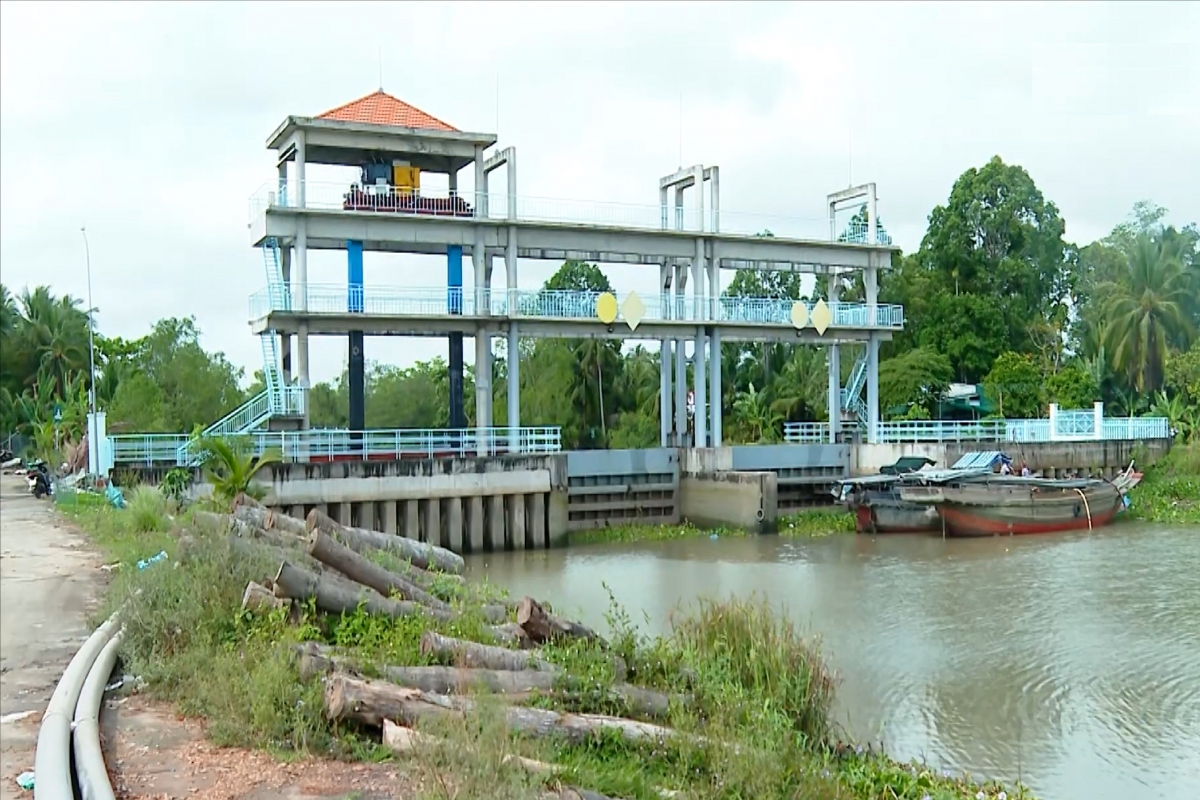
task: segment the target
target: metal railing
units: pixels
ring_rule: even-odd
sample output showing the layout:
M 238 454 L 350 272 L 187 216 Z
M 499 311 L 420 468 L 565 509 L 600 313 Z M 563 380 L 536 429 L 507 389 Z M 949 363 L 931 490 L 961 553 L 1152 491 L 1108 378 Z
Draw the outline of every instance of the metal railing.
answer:
M 876 440 L 881 443 L 964 442 L 992 442 L 1031 443 L 1061 441 L 1081 441 L 1079 434 L 1065 434 L 1053 430 L 1049 419 L 985 419 L 974 421 L 939 420 L 907 420 L 879 422 Z M 1099 437 L 1093 431 L 1086 437 L 1090 440 L 1129 441 L 1148 439 L 1164 439 L 1169 437 L 1169 420 L 1158 417 L 1135 418 L 1104 418 Z M 784 439 L 790 443 L 809 443 L 828 440 L 828 430 L 823 423 L 784 423 Z
M 418 457 L 553 453 L 561 451 L 561 429 L 557 427 L 530 427 L 513 429 L 501 428 L 449 430 L 431 429 L 380 430 L 357 432 L 345 430 L 316 429 L 283 432 L 255 431 L 231 434 L 223 438 L 243 443 L 251 454 L 259 455 L 269 450 L 281 452 L 285 461 L 298 462 L 337 460 L 380 460 Z M 199 442 L 184 434 L 123 434 L 111 436 L 114 463 L 127 466 L 194 466 L 199 458 Z
M 254 223 L 270 208 L 303 208 L 315 210 L 493 219 L 589 226 L 756 235 L 769 231 L 774 237 L 826 242 L 831 238 L 828 218 L 773 213 L 765 214 L 686 207 L 681 210 L 663 206 L 510 195 L 502 192 L 481 193 L 423 189 L 410 190 L 389 186 L 364 185 L 348 181 L 308 181 L 267 182 L 249 198 L 249 222 Z M 851 244 L 866 244 L 869 237 L 866 224 L 849 224 L 840 238 Z M 890 237 L 879 227 L 875 237 L 878 244 L 891 244 Z
M 295 287 L 292 305 L 280 301 L 287 294 L 272 286 L 254 293 L 249 300 L 250 319 L 261 319 L 272 312 L 305 307 L 309 313 L 362 313 L 368 316 L 510 316 L 545 319 L 596 320 L 599 294 L 585 291 L 553 290 L 484 290 L 449 288 L 355 287 L 344 285 L 309 284 L 306 288 Z M 709 297 L 676 299 L 668 295 L 642 296 L 636 293 L 616 293 L 618 322 L 634 323 L 676 321 L 696 321 L 791 326 L 794 301 L 769 298 Z M 830 303 L 830 328 L 862 328 L 903 329 L 904 318 L 902 305 L 852 303 Z M 815 303 L 802 300 L 810 325 Z

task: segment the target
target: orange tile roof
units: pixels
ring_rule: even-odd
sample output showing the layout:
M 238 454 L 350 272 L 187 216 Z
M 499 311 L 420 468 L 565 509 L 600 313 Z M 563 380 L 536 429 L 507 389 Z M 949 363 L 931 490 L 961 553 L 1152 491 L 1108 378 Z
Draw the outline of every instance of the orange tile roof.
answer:
M 456 128 L 380 90 L 359 99 L 320 114 L 318 119 L 404 127 L 449 132 L 459 132 Z

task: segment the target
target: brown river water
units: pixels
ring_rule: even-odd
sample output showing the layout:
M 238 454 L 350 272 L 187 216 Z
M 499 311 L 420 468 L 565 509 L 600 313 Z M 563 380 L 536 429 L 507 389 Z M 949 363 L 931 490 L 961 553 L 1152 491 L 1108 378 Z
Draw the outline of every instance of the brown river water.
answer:
M 685 609 L 698 598 L 759 595 L 785 610 L 800 629 L 820 636 L 826 657 L 839 674 L 838 716 L 854 738 L 881 743 L 897 759 L 921 758 L 939 769 L 1028 784 L 1044 800 L 1182 800 L 1200 797 L 1200 529 L 1126 524 L 1091 533 L 948 541 L 933 537 L 842 535 L 817 540 L 756 537 L 606 545 L 472 557 L 467 568 L 521 595 L 544 597 L 587 624 L 603 628 L 609 590 L 648 633 L 665 632 L 671 612 Z

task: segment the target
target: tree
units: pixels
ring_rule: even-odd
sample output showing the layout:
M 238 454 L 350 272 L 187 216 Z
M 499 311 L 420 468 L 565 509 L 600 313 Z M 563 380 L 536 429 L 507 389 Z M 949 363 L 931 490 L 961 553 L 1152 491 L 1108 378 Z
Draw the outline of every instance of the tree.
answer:
M 1045 407 L 1044 376 L 1032 355 L 1008 351 L 1000 355 L 991 370 L 983 380 L 984 389 L 987 395 L 997 406 L 1000 414 L 1007 418 L 1041 418 Z
M 913 408 L 921 408 L 925 420 L 935 415 L 938 403 L 945 394 L 951 381 L 952 373 L 949 359 L 943 354 L 924 348 L 917 348 L 897 357 L 881 362 L 879 370 L 879 387 L 881 411 L 888 417 L 910 417 Z
M 1177 244 L 1168 244 L 1160 237 L 1141 233 L 1130 247 L 1125 273 L 1100 287 L 1107 296 L 1106 315 L 1111 323 L 1106 332 L 1105 348 L 1110 352 L 1114 369 L 1127 378 L 1132 386 L 1143 392 L 1154 392 L 1162 388 L 1168 354 L 1172 343 L 1188 340 L 1195 333 L 1188 316 L 1188 305 L 1194 300 L 1189 276 L 1185 273 Z
M 256 457 L 248 453 L 241 443 L 221 438 L 203 439 L 200 445 L 203 472 L 213 488 L 213 497 L 225 506 L 229 505 L 238 494 L 245 493 L 257 499 L 262 499 L 266 493 L 261 487 L 253 486 L 251 482 L 256 474 L 266 467 L 282 461 L 282 454 L 277 451 L 268 451 Z
M 1045 381 L 1046 400 L 1050 403 L 1056 403 L 1059 407 L 1067 409 L 1079 409 L 1088 408 L 1101 399 L 1099 383 L 1082 362 L 1076 361 L 1048 375 Z

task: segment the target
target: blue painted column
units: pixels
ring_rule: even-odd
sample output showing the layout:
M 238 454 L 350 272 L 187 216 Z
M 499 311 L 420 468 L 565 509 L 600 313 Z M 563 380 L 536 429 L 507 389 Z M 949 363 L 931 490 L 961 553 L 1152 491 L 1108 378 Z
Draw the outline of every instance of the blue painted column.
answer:
M 458 332 L 449 334 L 449 428 L 458 430 L 466 427 L 464 403 L 463 364 L 463 334 Z M 463 250 L 461 246 L 450 245 L 447 249 L 447 258 L 448 314 L 460 316 L 463 312 L 463 275 L 462 266 Z
M 356 433 L 365 430 L 365 382 L 364 335 L 362 331 L 352 331 L 348 333 L 349 341 L 348 376 L 349 384 L 349 428 L 352 432 L 352 439 L 359 439 Z M 348 266 L 348 312 L 361 314 L 364 310 L 363 270 L 363 242 L 351 240 L 347 242 Z

